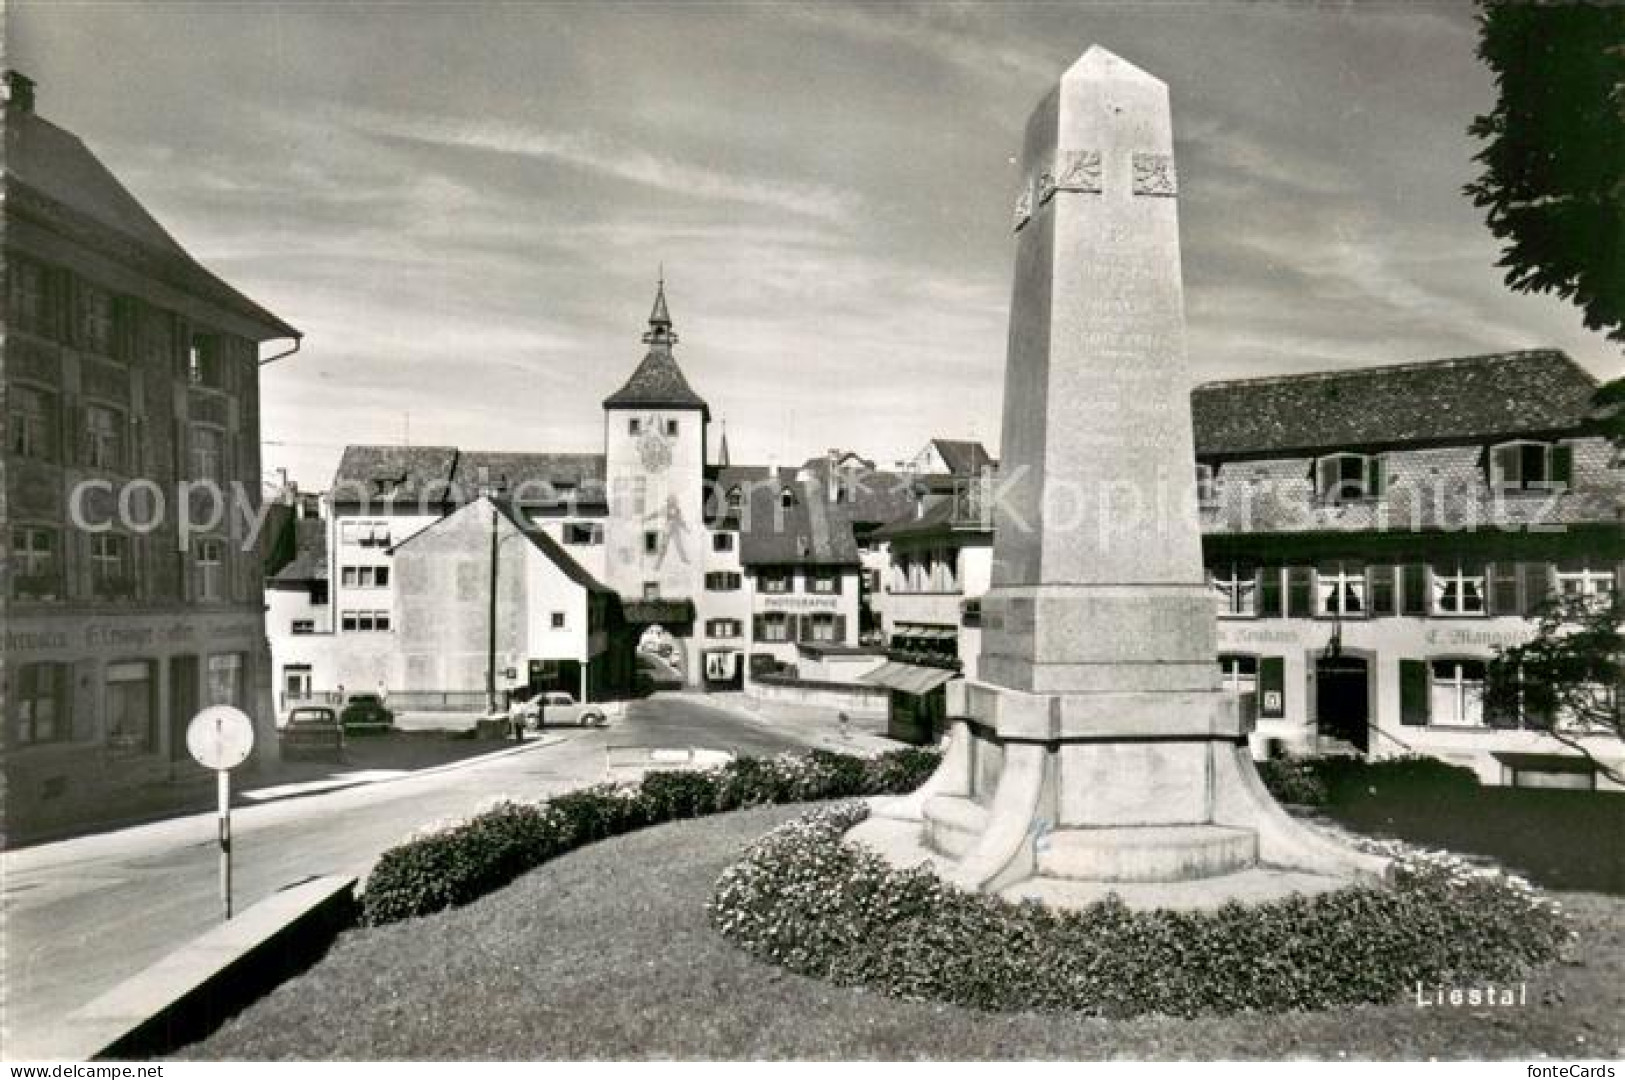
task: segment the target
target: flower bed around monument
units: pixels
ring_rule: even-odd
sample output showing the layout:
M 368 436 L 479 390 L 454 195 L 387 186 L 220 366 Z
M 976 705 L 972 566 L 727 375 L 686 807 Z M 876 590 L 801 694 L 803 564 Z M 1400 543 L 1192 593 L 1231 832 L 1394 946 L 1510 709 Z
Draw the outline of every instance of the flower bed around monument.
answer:
M 361 899 L 361 920 L 374 926 L 424 915 L 475 900 L 547 861 L 594 841 L 668 821 L 755 806 L 910 792 L 923 783 L 941 760 L 937 752 L 906 747 L 870 759 L 820 750 L 765 759 L 739 758 L 712 770 L 649 772 L 640 782 L 594 785 L 536 803 L 504 801 L 469 819 L 438 823 L 383 853 L 366 880 Z
M 1389 886 L 1356 886 L 1313 897 L 1296 896 L 1256 906 L 1231 904 L 1210 912 L 1132 911 L 1114 897 L 1077 912 L 959 891 L 925 869 L 895 870 L 876 854 L 842 841 L 843 834 L 868 814 L 865 804 L 849 803 L 815 811 L 766 835 L 720 877 L 709 905 L 713 923 L 729 940 L 760 959 L 843 985 L 866 987 L 892 996 L 992 1010 L 1067 1010 L 1114 1018 L 1153 1013 L 1180 1016 L 1255 1011 L 1309 1010 L 1398 1000 L 1423 988 L 1466 986 L 1513 979 L 1530 966 L 1553 959 L 1572 935 L 1560 909 L 1521 880 L 1390 841 L 1371 848 L 1397 860 Z

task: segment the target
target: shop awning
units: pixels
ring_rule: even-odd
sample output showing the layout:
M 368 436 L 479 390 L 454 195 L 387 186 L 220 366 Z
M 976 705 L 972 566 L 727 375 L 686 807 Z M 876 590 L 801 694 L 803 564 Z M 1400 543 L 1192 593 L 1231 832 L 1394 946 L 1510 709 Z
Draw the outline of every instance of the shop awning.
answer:
M 860 677 L 860 681 L 901 691 L 917 696 L 925 694 L 957 676 L 957 672 L 945 668 L 928 667 L 895 662 L 888 662 Z

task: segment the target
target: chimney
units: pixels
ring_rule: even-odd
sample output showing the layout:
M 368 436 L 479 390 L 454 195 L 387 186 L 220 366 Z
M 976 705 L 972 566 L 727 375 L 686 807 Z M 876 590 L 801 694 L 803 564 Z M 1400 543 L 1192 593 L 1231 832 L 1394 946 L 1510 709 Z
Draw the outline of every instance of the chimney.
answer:
M 13 70 L 7 70 L 4 75 L 4 93 L 7 107 L 22 113 L 32 114 L 35 109 L 35 81 L 20 72 Z

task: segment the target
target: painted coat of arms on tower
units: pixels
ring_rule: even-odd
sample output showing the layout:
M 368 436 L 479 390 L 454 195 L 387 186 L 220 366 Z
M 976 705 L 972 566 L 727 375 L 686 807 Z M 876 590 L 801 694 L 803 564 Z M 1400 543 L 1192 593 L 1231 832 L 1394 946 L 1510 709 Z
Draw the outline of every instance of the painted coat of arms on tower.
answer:
M 642 467 L 647 473 L 658 474 L 666 472 L 672 463 L 672 450 L 671 441 L 660 431 L 659 418 L 651 415 L 643 418 L 640 425 L 641 432 L 636 443 Z

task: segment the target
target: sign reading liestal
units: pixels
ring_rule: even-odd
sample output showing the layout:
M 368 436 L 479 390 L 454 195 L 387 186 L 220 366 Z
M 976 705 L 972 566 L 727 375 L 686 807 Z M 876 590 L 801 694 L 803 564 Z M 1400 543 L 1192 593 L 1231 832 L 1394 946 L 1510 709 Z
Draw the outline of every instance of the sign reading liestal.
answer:
M 187 728 L 186 741 L 189 752 L 200 765 L 216 771 L 228 771 L 242 764 L 251 754 L 254 743 L 254 731 L 252 721 L 242 710 L 226 705 L 216 705 L 205 708 L 195 715 Z

